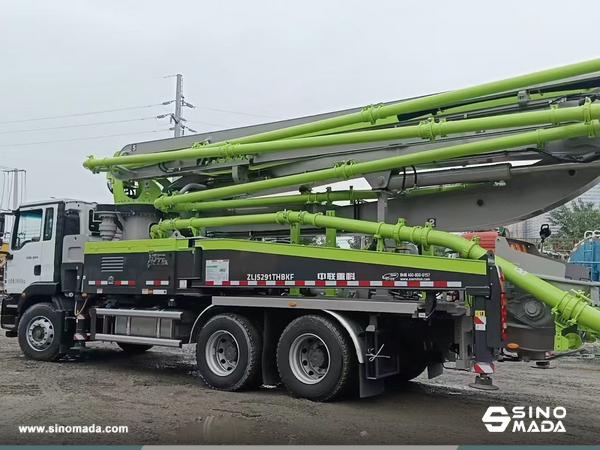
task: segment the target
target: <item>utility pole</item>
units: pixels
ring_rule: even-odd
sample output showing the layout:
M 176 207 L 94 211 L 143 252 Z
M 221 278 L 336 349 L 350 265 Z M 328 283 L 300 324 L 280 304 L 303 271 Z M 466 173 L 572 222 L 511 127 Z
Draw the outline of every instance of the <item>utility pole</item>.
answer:
M 195 108 L 192 104 L 186 102 L 183 93 L 183 76 L 180 74 L 176 74 L 176 87 L 175 108 L 175 112 L 173 113 L 157 116 L 159 118 L 170 117 L 174 126 L 168 130 L 174 131 L 174 137 L 180 137 L 184 134 L 186 129 L 193 133 L 198 133 L 186 125 L 185 126 L 186 119 L 182 117 L 182 107 Z M 164 103 L 167 104 L 171 103 L 173 101 Z
M 176 74 L 176 90 L 175 109 L 175 113 L 173 117 L 174 122 L 174 137 L 181 137 L 182 127 L 182 119 L 181 114 L 183 95 L 183 78 L 181 74 Z

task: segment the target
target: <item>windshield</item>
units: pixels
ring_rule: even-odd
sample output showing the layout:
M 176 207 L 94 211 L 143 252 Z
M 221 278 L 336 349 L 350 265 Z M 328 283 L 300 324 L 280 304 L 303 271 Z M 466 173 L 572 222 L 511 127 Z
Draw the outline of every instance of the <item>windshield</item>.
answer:
M 13 250 L 21 249 L 23 246 L 29 242 L 35 242 L 40 241 L 42 224 L 42 210 L 25 211 L 19 214 L 16 235 L 13 244 Z

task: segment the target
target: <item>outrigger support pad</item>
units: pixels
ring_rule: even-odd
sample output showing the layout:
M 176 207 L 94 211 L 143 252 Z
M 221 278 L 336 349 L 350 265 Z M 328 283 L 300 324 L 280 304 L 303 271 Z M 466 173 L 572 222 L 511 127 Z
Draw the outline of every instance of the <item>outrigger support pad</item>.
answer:
M 469 387 L 482 390 L 499 390 L 499 387 L 493 384 L 493 381 L 491 377 L 487 375 L 477 375 L 474 382 L 469 384 Z

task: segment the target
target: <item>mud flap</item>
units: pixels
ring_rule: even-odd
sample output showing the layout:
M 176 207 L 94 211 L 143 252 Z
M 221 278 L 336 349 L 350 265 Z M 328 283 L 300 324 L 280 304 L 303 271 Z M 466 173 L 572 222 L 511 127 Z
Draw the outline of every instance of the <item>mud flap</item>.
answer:
M 68 330 L 70 327 L 69 322 L 73 322 L 66 317 L 66 310 L 57 310 L 55 314 L 59 315 L 58 328 L 60 328 L 56 331 L 60 337 L 60 343 L 59 352 L 62 353 L 68 354 L 73 345 L 73 332 Z
M 432 379 L 442 375 L 444 370 L 443 363 L 435 362 L 430 362 L 427 367 L 428 377 L 428 379 Z
M 262 383 L 266 386 L 274 386 L 279 385 L 281 381 L 277 367 L 276 359 L 272 356 L 276 354 L 278 341 L 283 329 L 281 326 L 277 326 L 274 324 L 278 323 L 275 319 L 274 315 L 270 310 L 265 310 L 263 318 L 263 335 L 262 366 Z
M 383 393 L 385 389 L 385 381 L 383 378 L 379 379 L 368 379 L 366 376 L 366 365 L 363 363 L 359 365 L 359 389 L 360 397 L 364 398 L 378 395 Z

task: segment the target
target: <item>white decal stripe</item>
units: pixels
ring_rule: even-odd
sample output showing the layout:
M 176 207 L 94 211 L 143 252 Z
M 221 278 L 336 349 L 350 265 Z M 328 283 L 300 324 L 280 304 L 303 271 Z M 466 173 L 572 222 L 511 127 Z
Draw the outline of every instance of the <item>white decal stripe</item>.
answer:
M 353 280 L 349 281 L 339 280 L 327 280 L 283 281 L 270 280 L 262 281 L 242 281 L 238 280 L 226 281 L 215 281 L 207 280 L 207 284 L 218 286 L 224 285 L 237 286 L 255 286 L 259 285 L 274 286 L 313 286 L 317 285 L 324 286 L 361 286 L 384 287 L 384 281 L 361 281 Z M 411 287 L 419 288 L 434 287 L 444 288 L 444 283 L 448 287 L 462 287 L 462 283 L 458 281 L 447 282 L 443 281 L 423 281 L 413 280 L 411 281 L 393 281 L 393 287 L 409 287 L 409 282 Z M 386 282 L 385 287 L 390 287 L 392 282 Z M 148 281 L 146 285 L 150 285 L 154 282 Z M 95 282 L 89 281 L 90 285 L 95 284 Z

